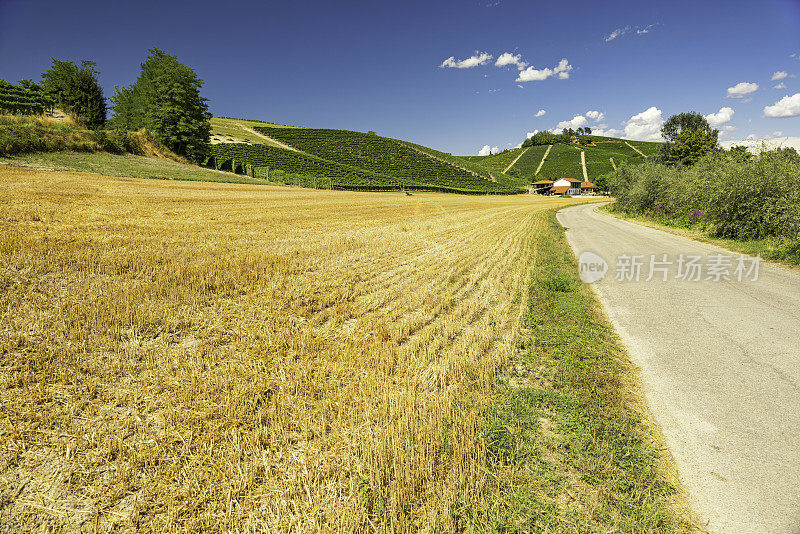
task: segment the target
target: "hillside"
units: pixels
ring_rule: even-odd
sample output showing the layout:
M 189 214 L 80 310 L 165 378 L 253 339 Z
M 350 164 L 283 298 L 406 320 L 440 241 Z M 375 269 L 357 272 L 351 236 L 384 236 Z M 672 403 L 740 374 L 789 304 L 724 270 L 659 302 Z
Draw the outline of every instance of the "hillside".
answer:
M 206 164 L 217 168 L 288 183 L 314 187 L 363 190 L 418 189 L 473 193 L 516 193 L 524 190 L 525 180 L 413 143 L 366 133 L 344 130 L 289 127 L 258 121 L 234 119 L 213 119 L 212 134 L 218 140 L 212 147 L 212 156 Z
M 488 169 L 498 169 L 503 170 L 513 163 L 506 173 L 518 177 L 530 183 L 536 179 L 551 179 L 563 177 L 584 179 L 581 161 L 581 151 L 585 152 L 586 172 L 590 181 L 614 170 L 614 166 L 624 162 L 630 164 L 644 163 L 645 157 L 657 153 L 661 143 L 625 140 L 616 138 L 599 136 L 588 136 L 593 145 L 586 146 L 559 144 L 553 145 L 543 162 L 542 159 L 547 151 L 547 144 L 511 150 L 498 154 L 487 156 L 460 156 L 465 160 L 483 166 Z

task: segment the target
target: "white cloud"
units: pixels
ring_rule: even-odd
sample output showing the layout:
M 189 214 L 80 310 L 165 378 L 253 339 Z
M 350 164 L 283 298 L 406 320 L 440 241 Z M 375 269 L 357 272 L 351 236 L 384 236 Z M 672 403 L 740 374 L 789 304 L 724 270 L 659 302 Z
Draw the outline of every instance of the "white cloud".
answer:
M 730 122 L 735 112 L 732 108 L 728 107 L 723 107 L 716 113 L 712 113 L 705 116 L 710 125 L 714 128 L 716 128 Z
M 663 141 L 660 130 L 663 125 L 662 111 L 654 106 L 646 110 L 633 116 L 627 121 L 623 122 L 625 137 L 632 140 L 653 141 Z
M 641 35 L 646 34 L 656 25 L 652 24 L 642 26 L 627 26 L 618 28 L 614 30 L 603 38 L 605 42 L 609 42 L 617 38 L 627 34 L 635 31 L 635 35 Z
M 557 75 L 559 79 L 569 79 L 569 71 L 573 70 L 573 66 L 569 64 L 568 60 L 565 58 L 560 60 L 558 64 L 553 68 L 536 69 L 532 66 L 527 67 L 527 69 L 520 71 L 518 78 L 516 80 L 517 82 L 538 81 L 544 80 L 552 76 Z
M 594 110 L 589 110 L 591 111 L 587 111 L 585 115 L 596 122 L 599 122 L 603 120 L 605 116 L 604 114 L 598 111 Z
M 736 98 L 741 98 L 756 91 L 758 89 L 759 85 L 755 83 L 745 82 L 740 82 L 734 86 L 727 89 L 727 97 Z
M 781 82 L 772 87 L 774 88 L 777 89 L 786 89 L 787 86 L 786 86 L 784 82 Z
M 759 153 L 764 149 L 768 150 L 783 147 L 792 147 L 800 152 L 800 137 L 780 136 L 775 136 L 774 134 L 783 132 L 774 132 L 773 134 L 760 137 L 752 134 L 747 136 L 744 140 L 734 140 L 721 142 L 720 145 L 724 148 L 729 149 L 730 147 L 739 145 L 746 146 L 752 153 Z
M 535 117 L 540 117 L 546 114 L 546 110 L 542 109 L 539 109 L 535 115 Z
M 554 68 L 553 72 L 558 74 L 559 79 L 569 79 L 569 72 L 574 69 L 568 62 L 568 61 L 565 57 L 559 61 L 558 65 Z
M 491 61 L 492 57 L 490 54 L 483 52 L 476 52 L 474 56 L 461 60 L 457 60 L 452 56 L 443 61 L 439 68 L 447 67 L 463 69 L 464 68 L 470 68 L 485 64 Z
M 627 33 L 631 30 L 631 26 L 627 26 L 623 28 L 618 28 L 612 31 L 611 33 L 604 37 L 604 41 L 607 42 L 611 41 Z
M 490 145 L 484 145 L 479 151 L 477 155 L 480 156 L 487 156 L 491 154 L 494 154 L 499 153 L 499 147 L 495 146 L 496 147 L 490 147 Z
M 536 129 L 532 132 L 527 132 L 526 134 L 526 138 L 530 138 L 534 135 L 540 131 L 537 129 Z
M 576 129 L 588 125 L 588 121 L 584 116 L 580 115 L 575 115 L 572 120 L 566 121 L 562 121 L 557 124 L 555 128 L 555 131 L 559 132 L 565 128 L 569 128 Z
M 720 137 L 726 137 L 731 133 L 736 130 L 736 127 L 731 125 L 723 125 L 721 128 Z
M 519 82 L 536 81 L 540 81 L 544 80 L 553 75 L 553 71 L 551 69 L 547 68 L 540 70 L 538 70 L 531 66 L 525 70 L 521 71 L 516 81 Z
M 514 65 L 520 70 L 524 70 L 528 64 L 522 58 L 521 54 L 514 55 L 508 52 L 505 52 L 499 56 L 494 66 L 501 67 L 509 65 Z
M 764 109 L 764 116 L 772 118 L 783 118 L 800 116 L 800 93 L 796 93 L 790 97 L 791 96 L 786 96 L 771 106 L 766 106 Z
M 623 132 L 622 130 L 614 129 L 607 129 L 607 131 L 604 127 L 592 129 L 592 134 L 594 135 L 610 137 L 620 137 Z
M 776 80 L 781 80 L 787 77 L 788 73 L 785 71 L 777 71 L 772 75 L 771 80 L 775 81 Z

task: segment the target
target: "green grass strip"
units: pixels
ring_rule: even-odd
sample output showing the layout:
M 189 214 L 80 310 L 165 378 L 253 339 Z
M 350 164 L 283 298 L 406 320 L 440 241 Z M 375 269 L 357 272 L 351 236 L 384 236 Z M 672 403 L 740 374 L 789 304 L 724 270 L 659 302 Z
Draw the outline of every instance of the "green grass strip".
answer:
M 675 484 L 670 481 L 671 468 L 660 458 L 658 434 L 640 414 L 648 413 L 636 392 L 636 375 L 616 335 L 590 288 L 580 282 L 574 257 L 553 211 L 540 215 L 547 218 L 536 245 L 537 259 L 532 278 L 528 309 L 523 321 L 530 334 L 522 339 L 506 379 L 501 381 L 499 397 L 485 410 L 485 434 L 488 458 L 487 489 L 481 506 L 461 509 L 465 524 L 481 531 L 504 532 L 692 532 L 695 528 L 682 511 L 682 499 Z

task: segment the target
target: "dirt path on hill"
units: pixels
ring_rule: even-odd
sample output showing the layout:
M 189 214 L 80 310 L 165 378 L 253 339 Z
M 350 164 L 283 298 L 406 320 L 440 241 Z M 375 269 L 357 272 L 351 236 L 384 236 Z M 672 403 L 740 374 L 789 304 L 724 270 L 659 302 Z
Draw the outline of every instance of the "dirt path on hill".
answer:
M 548 145 L 548 147 L 543 155 L 543 156 L 534 174 L 534 175 L 538 175 L 539 172 L 553 145 Z
M 512 162 L 508 167 L 504 169 L 503 173 L 505 173 L 514 166 L 519 159 L 532 147 L 528 147 L 528 148 L 520 153 Z
M 628 141 L 624 141 L 626 145 L 627 145 L 642 156 L 646 158 L 647 156 L 637 148 L 629 143 Z
M 406 146 L 425 156 L 433 159 L 453 166 L 471 174 L 479 178 L 485 179 L 485 177 L 479 174 L 472 170 L 462 166 L 454 162 L 448 161 L 437 156 L 433 154 L 430 154 L 416 147 L 411 144 L 403 142 Z M 487 171 L 490 177 L 492 182 L 497 182 L 496 178 L 487 168 Z
M 584 180 L 588 182 L 588 176 L 585 159 L 585 151 L 581 150 L 581 162 Z
M 616 171 L 617 169 L 617 167 L 612 157 L 609 158 L 613 169 Z
M 303 152 L 293 147 L 268 136 L 257 131 L 252 128 L 239 125 L 242 129 L 252 134 L 262 138 L 273 143 L 278 146 L 285 149 L 298 152 Z

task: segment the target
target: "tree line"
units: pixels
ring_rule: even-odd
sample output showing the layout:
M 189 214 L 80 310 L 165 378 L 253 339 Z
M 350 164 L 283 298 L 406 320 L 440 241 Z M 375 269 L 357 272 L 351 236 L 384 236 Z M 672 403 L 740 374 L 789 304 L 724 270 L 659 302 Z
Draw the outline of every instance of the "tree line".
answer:
M 127 87 L 115 87 L 110 106 L 98 81 L 99 73 L 95 62 L 85 60 L 77 63 L 52 58 L 50 68 L 41 75 L 41 81 L 20 80 L 17 86 L 0 80 L 0 91 L 12 95 L 0 100 L 0 110 L 15 113 L 38 113 L 59 108 L 88 129 L 99 131 L 105 128 L 126 131 L 146 130 L 173 152 L 200 163 L 210 154 L 210 117 L 207 104 L 208 100 L 200 95 L 203 82 L 191 68 L 179 62 L 177 57 L 152 48 L 141 66 L 140 75 L 134 83 Z M 113 112 L 113 118 L 107 119 L 109 110 Z

